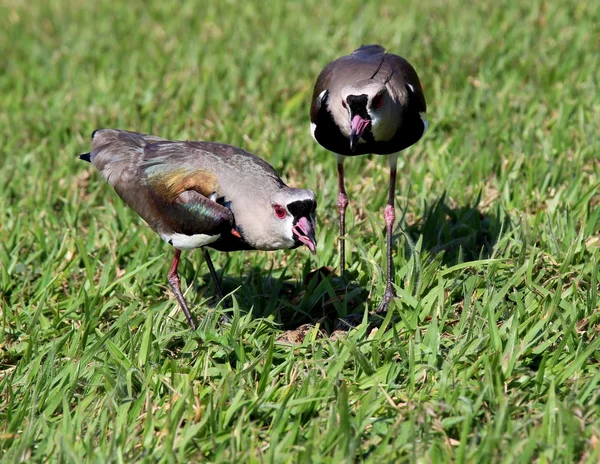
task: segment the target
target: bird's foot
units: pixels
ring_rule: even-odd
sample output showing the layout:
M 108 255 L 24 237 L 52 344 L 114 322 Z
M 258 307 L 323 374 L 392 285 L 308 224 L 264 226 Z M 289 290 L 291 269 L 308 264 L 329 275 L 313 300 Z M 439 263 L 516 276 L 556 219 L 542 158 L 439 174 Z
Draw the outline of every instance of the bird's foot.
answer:
M 392 300 L 397 296 L 393 287 L 391 283 L 388 283 L 381 302 L 379 306 L 376 311 L 376 314 L 381 315 L 385 315 Z

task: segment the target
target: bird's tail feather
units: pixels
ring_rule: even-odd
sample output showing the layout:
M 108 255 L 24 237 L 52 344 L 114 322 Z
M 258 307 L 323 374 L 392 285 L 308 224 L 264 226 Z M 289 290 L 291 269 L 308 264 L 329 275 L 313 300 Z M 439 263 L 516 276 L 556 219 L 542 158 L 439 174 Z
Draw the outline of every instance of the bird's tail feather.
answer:
M 89 153 L 84 153 L 79 155 L 79 157 L 80 159 L 91 163 L 91 153 L 87 152 Z

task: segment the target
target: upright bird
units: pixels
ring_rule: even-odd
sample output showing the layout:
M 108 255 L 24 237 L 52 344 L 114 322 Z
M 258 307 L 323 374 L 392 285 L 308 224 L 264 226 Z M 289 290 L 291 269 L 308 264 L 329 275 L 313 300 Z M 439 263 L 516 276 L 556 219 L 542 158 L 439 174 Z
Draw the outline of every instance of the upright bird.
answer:
M 195 330 L 196 324 L 181 291 L 180 280 L 177 272 L 181 251 L 201 247 L 219 295 L 223 296 L 207 247 L 222 251 L 291 249 L 303 244 L 316 253 L 315 224 L 316 202 L 314 191 L 288 187 L 278 176 L 271 165 L 258 157 L 241 149 L 224 144 L 207 142 L 170 141 L 151 135 L 120 130 L 102 129 L 92 133 L 92 151 L 79 157 L 93 164 L 114 188 L 119 196 L 164 240 L 175 248 L 175 254 L 168 276 L 168 281 L 191 328 Z
M 346 157 L 367 154 L 387 155 L 390 170 L 389 197 L 384 213 L 387 238 L 387 275 L 386 290 L 377 312 L 382 313 L 386 311 L 395 294 L 392 284 L 393 267 L 392 262 L 392 235 L 395 218 L 394 205 L 398 152 L 412 145 L 422 137 L 428 126 L 425 118 L 426 104 L 420 81 L 414 68 L 402 57 L 388 53 L 379 45 L 364 45 L 351 54 L 339 58 L 328 64 L 319 74 L 314 88 L 310 113 L 311 132 L 315 140 L 326 149 L 336 153 L 338 178 L 338 209 L 340 217 L 340 271 L 345 271 L 345 212 L 349 202 L 344 185 L 344 173 L 343 164 Z

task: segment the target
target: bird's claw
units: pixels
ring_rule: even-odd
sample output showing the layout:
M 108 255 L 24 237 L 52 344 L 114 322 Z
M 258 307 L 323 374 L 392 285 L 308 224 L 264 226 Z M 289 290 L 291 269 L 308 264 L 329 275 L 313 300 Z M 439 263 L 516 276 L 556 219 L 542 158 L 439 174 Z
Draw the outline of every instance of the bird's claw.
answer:
M 381 315 L 385 315 L 387 312 L 390 304 L 393 299 L 397 296 L 393 287 L 390 282 L 388 283 L 381 302 L 379 306 L 376 311 L 376 314 Z

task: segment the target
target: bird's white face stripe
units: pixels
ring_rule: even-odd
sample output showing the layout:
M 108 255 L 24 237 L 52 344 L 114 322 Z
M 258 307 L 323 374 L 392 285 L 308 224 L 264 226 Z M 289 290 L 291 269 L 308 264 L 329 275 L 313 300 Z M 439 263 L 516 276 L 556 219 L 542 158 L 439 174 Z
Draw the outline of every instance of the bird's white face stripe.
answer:
M 425 112 L 420 112 L 419 115 L 424 125 L 423 135 L 424 135 L 428 128 L 428 122 L 425 118 Z
M 407 84 L 407 85 L 412 93 L 414 94 L 415 92 L 414 86 L 410 84 Z

